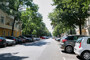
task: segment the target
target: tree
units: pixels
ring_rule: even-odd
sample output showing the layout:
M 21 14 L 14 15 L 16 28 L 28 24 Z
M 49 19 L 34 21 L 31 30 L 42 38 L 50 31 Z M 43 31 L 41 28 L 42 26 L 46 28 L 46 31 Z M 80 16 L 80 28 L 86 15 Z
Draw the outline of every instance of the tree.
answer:
M 23 11 L 21 17 L 21 19 L 23 23 L 23 33 L 24 35 L 28 35 L 32 34 L 38 36 L 38 37 L 47 35 L 51 35 L 50 34 L 44 23 L 42 21 L 42 15 L 37 11 L 39 10 L 32 10 L 32 8 L 26 8 L 26 11 Z M 38 7 L 39 6 L 35 7 L 38 8 Z M 35 4 L 34 6 L 36 6 Z
M 34 0 L 2 0 L 4 1 L 0 1 L 0 9 L 2 9 L 2 10 L 10 15 L 13 15 L 14 16 L 14 20 L 12 26 L 12 35 L 13 37 L 14 25 L 16 20 L 19 20 L 23 22 L 23 27 L 22 25 L 23 30 L 23 34 L 25 35 L 36 34 L 38 36 L 50 35 L 50 33 L 43 22 L 42 21 L 42 16 L 38 11 L 39 8 L 38 5 L 34 4 L 33 1 Z M 27 10 L 25 10 L 23 12 L 23 8 Z
M 32 7 L 32 3 L 33 5 L 32 0 L 2 0 L 4 1 L 0 1 L 2 3 L 0 5 L 1 9 L 10 15 L 13 15 L 14 16 L 14 20 L 12 26 L 12 34 L 11 35 L 13 36 L 14 27 L 15 23 L 16 20 L 20 20 L 21 18 L 20 19 L 21 13 L 20 8 L 21 10 L 23 6 L 25 6 Z
M 56 7 L 55 11 L 59 11 L 56 15 L 58 16 L 56 17 L 60 19 L 57 20 L 57 19 L 54 21 L 62 21 L 60 22 L 64 23 L 65 26 L 71 27 L 71 28 L 76 26 L 77 24 L 79 26 L 80 34 L 81 36 L 82 32 L 81 29 L 82 31 L 81 27 L 82 29 L 82 25 L 84 25 L 84 23 L 88 15 L 87 12 L 90 2 L 89 0 L 53 0 L 54 4 L 52 4 L 56 6 Z M 56 18 L 55 16 L 54 18 Z M 55 24 L 57 24 L 56 22 Z

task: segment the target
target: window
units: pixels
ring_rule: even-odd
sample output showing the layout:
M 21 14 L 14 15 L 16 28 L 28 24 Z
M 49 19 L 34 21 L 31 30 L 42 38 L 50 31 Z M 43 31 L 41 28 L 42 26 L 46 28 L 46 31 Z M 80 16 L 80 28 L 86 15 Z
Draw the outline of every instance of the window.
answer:
M 90 44 L 90 38 L 88 38 L 87 43 L 88 44 Z
M 16 31 L 15 36 L 17 36 L 17 32 Z
M 4 23 L 4 18 L 5 17 L 1 16 L 1 23 L 5 24 Z
M 79 38 L 76 36 L 75 35 L 73 39 L 76 40 Z
M 84 38 L 78 38 L 78 41 L 77 39 L 76 43 L 80 43 L 83 39 Z
M 3 31 L 3 36 L 5 36 L 5 31 Z
M 74 38 L 74 36 L 69 36 L 65 39 L 69 40 L 73 40 Z
M 8 36 L 10 36 L 10 32 L 8 30 Z

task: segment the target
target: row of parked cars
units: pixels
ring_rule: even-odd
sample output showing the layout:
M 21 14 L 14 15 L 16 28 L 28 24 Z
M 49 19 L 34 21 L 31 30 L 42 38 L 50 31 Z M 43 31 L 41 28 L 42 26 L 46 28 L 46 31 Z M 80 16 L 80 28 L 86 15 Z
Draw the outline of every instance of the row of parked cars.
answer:
M 65 52 L 70 53 L 75 52 L 75 54 L 79 56 L 83 59 L 86 60 L 90 60 L 90 37 L 89 36 L 81 35 L 70 35 L 68 36 L 64 36 L 59 40 L 60 42 L 60 48 L 64 50 Z
M 36 38 L 31 36 L 32 35 L 24 35 L 26 36 L 22 36 L 16 37 L 10 36 L 0 37 L 0 47 L 5 47 L 9 45 L 13 45 L 23 43 L 27 42 L 31 42 L 40 40 L 40 38 Z
M 42 36 L 39 38 L 44 39 L 48 39 L 50 38 L 46 36 Z

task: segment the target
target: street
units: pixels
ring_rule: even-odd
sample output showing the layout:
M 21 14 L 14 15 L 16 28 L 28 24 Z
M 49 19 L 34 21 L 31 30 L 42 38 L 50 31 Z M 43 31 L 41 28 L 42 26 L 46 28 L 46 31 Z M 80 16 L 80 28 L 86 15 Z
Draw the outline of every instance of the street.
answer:
M 0 60 L 79 60 L 75 54 L 74 53 L 70 54 L 66 53 L 60 49 L 60 47 L 59 42 L 58 42 L 53 39 L 45 39 L 47 40 L 42 40 L 34 42 L 26 43 L 20 45 L 5 47 L 7 48 L 0 48 Z

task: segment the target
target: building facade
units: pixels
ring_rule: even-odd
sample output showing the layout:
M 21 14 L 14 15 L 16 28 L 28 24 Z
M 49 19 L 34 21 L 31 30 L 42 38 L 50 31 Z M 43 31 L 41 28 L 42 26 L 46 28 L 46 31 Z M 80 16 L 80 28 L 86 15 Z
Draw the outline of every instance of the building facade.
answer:
M 90 36 L 90 17 L 88 17 L 85 22 L 85 24 L 86 25 L 82 26 L 82 35 L 85 35 Z M 79 29 L 79 27 L 77 25 L 75 29 L 76 30 L 76 34 L 79 35 L 80 34 Z
M 12 30 L 12 26 L 14 19 L 14 17 L 9 15 L 8 14 L 4 12 L 0 9 L 0 36 L 11 36 Z M 16 37 L 22 34 L 21 30 L 22 28 L 22 23 L 20 23 L 17 21 L 16 21 L 14 29 L 14 36 Z

